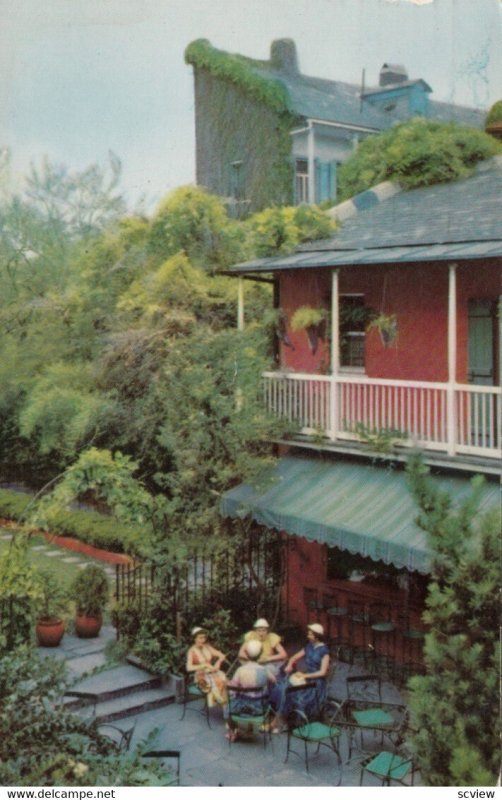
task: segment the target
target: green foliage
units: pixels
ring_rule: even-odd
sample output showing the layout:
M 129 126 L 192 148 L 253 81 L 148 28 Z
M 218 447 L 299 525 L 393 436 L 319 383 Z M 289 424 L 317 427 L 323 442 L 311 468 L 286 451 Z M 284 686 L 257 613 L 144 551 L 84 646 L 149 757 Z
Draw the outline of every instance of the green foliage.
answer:
M 420 510 L 418 522 L 428 533 L 432 551 L 432 569 L 424 619 L 429 627 L 425 644 L 427 675 L 413 678 L 411 682 L 411 708 L 414 716 L 412 742 L 423 778 L 428 785 L 442 786 L 461 785 L 495 785 L 499 768 L 498 704 L 498 677 L 500 658 L 498 635 L 499 615 L 500 513 L 496 511 L 479 516 L 478 506 L 481 481 L 474 479 L 471 493 L 457 509 L 453 507 L 450 496 L 433 485 L 421 461 L 414 459 L 409 466 L 411 487 Z
M 35 382 L 26 402 L 21 410 L 19 420 L 20 434 L 25 437 L 32 437 L 38 441 L 39 453 L 46 454 L 61 451 L 68 456 L 75 456 L 78 448 L 86 441 L 91 441 L 98 434 L 100 426 L 105 422 L 110 411 L 110 404 L 105 397 L 93 392 L 87 365 L 78 363 L 72 364 L 57 363 L 50 366 Z
M 221 200 L 203 189 L 191 186 L 182 186 L 171 193 L 161 202 L 152 221 L 149 242 L 150 251 L 158 258 L 166 259 L 180 252 L 184 253 L 193 265 L 202 267 L 210 273 L 237 260 L 239 240 L 238 226 L 229 219 Z
M 36 608 L 41 598 L 41 587 L 34 568 L 30 566 L 27 555 L 27 543 L 24 537 L 18 535 L 13 538 L 9 548 L 0 557 L 0 653 L 30 641 L 32 634 Z
M 354 430 L 360 440 L 370 445 L 371 450 L 383 454 L 388 454 L 392 452 L 397 443 L 408 438 L 408 432 L 393 428 L 380 428 L 370 427 L 362 423 L 356 423 Z
M 485 125 L 487 127 L 496 123 L 502 122 L 502 100 L 499 100 L 492 105 L 487 115 Z
M 294 331 L 304 330 L 311 327 L 315 327 L 326 321 L 328 314 L 327 309 L 314 308 L 307 306 L 302 306 L 296 309 L 291 319 L 291 329 Z
M 102 614 L 109 600 L 110 594 L 108 578 L 103 568 L 99 565 L 89 564 L 79 573 L 78 573 L 71 586 L 70 591 L 75 600 L 77 613 L 86 616 L 96 617 Z
M 247 220 L 246 225 L 249 231 L 248 238 L 248 246 L 250 251 L 258 257 L 266 257 L 277 253 L 286 254 L 292 252 L 297 245 L 301 243 L 326 237 L 334 233 L 337 225 L 316 207 L 308 206 L 269 208 L 254 215 Z
M 140 554 L 142 541 L 145 537 L 142 527 L 135 528 L 119 522 L 108 515 L 102 514 L 95 511 L 85 511 L 60 509 L 51 514 L 50 531 L 54 534 L 76 537 L 81 541 L 91 545 L 117 553 Z M 12 520 L 18 520 L 24 517 L 24 513 L 33 501 L 33 495 L 0 488 L 0 517 Z
M 141 753 L 148 749 L 148 742 L 143 743 L 135 753 L 123 755 L 118 753 L 114 744 L 100 734 L 95 724 L 82 719 L 61 706 L 61 697 L 68 684 L 63 664 L 56 659 L 48 658 L 41 659 L 31 648 L 17 648 L 0 657 L 0 708 L 0 783 L 4 786 L 14 785 L 27 786 L 117 786 L 164 785 L 170 776 L 157 765 L 142 762 Z
M 378 135 L 366 138 L 359 146 L 356 152 L 340 167 L 339 176 L 340 200 L 344 200 L 385 180 L 397 181 L 407 188 L 411 188 L 456 180 L 467 176 L 477 162 L 502 152 L 502 147 L 491 137 L 481 131 L 460 126 L 454 123 L 442 123 L 422 118 L 401 123 Z
M 40 599 L 37 605 L 38 620 L 51 620 L 58 619 L 67 612 L 69 599 L 67 593 L 60 584 L 55 575 L 47 570 L 40 570 L 37 577 L 40 585 Z
M 227 80 L 238 85 L 255 98 L 273 110 L 279 113 L 287 112 L 289 105 L 289 100 L 287 92 L 283 84 L 278 81 L 266 79 L 257 74 L 253 69 L 253 65 L 259 65 L 260 63 L 239 55 L 229 54 L 212 47 L 207 39 L 199 39 L 189 44 L 185 51 L 185 61 L 197 68 L 208 70 L 216 77 Z
M 110 451 L 91 448 L 80 455 L 77 461 L 67 469 L 62 479 L 51 493 L 44 496 L 32 516 L 32 523 L 41 524 L 49 530 L 55 515 L 76 500 L 86 496 L 102 502 L 111 510 L 119 521 L 132 525 L 146 525 L 152 514 L 152 497 L 132 475 L 138 467 L 129 457 L 117 452 L 113 455 Z

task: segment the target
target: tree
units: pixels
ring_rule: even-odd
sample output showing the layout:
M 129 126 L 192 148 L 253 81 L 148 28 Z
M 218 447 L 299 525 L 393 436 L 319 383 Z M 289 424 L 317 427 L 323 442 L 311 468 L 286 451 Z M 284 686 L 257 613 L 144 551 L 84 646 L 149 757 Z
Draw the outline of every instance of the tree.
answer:
M 339 173 L 340 200 L 344 200 L 385 180 L 396 181 L 406 188 L 411 188 L 455 180 L 467 176 L 477 162 L 502 152 L 502 146 L 485 132 L 451 123 L 444 123 L 422 118 L 416 118 L 409 121 L 401 123 L 378 135 L 366 138 L 358 147 L 354 154 L 341 167 Z
M 425 643 L 426 676 L 415 676 L 410 682 L 413 723 L 412 745 L 424 780 L 429 786 L 492 785 L 496 783 L 499 767 L 499 739 L 498 678 L 500 659 L 498 636 L 500 565 L 500 514 L 493 512 L 479 517 L 478 504 L 482 479 L 474 479 L 471 493 L 458 508 L 454 508 L 450 496 L 433 485 L 421 460 L 415 459 L 408 465 L 412 490 L 420 510 L 417 522 L 428 533 L 432 552 L 431 576 L 424 618 L 429 627 Z

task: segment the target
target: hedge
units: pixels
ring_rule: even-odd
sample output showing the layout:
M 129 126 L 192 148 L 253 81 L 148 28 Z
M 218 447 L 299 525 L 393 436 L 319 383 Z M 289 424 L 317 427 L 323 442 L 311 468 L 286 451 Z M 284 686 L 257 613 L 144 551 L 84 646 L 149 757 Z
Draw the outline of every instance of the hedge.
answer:
M 62 535 L 71 536 L 87 544 L 117 553 L 126 553 L 132 555 L 140 555 L 141 545 L 145 533 L 138 528 L 128 527 L 107 516 L 94 511 L 62 510 L 56 516 L 51 525 L 51 533 Z M 15 521 L 21 518 L 23 513 L 33 498 L 32 495 L 5 489 L 0 489 L 0 517 Z

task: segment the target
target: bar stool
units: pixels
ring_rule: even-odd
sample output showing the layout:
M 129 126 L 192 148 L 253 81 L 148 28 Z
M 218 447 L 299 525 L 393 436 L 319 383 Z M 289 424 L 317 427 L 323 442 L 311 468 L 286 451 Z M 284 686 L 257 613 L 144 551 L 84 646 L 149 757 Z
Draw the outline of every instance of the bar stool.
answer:
M 401 635 L 402 651 L 401 680 L 403 684 L 407 682 L 408 678 L 415 674 L 425 674 L 425 668 L 423 664 L 423 649 L 425 641 L 425 631 L 421 629 L 414 627 L 409 614 L 403 613 L 398 616 Z
M 319 612 L 323 611 L 323 604 L 318 598 L 317 590 L 312 588 L 304 587 L 303 594 L 304 604 L 308 611 L 308 623 L 318 621 Z
M 361 663 L 366 667 L 368 665 L 370 653 L 369 646 L 369 616 L 367 607 L 365 603 L 361 601 L 351 601 L 349 605 L 348 621 L 349 633 L 350 659 L 350 664 Z
M 343 661 L 350 657 L 350 643 L 349 639 L 345 634 L 345 625 L 348 615 L 348 607 L 340 605 L 338 595 L 331 594 L 323 596 L 323 606 L 326 614 L 327 626 L 327 630 L 330 647 L 338 659 Z M 335 636 L 332 635 L 332 630 L 335 626 Z
M 375 603 L 370 605 L 369 610 L 369 619 L 375 665 L 377 669 L 386 671 L 390 677 L 394 677 L 395 669 L 396 633 L 397 628 L 396 624 L 392 621 L 392 610 L 390 605 L 386 603 Z

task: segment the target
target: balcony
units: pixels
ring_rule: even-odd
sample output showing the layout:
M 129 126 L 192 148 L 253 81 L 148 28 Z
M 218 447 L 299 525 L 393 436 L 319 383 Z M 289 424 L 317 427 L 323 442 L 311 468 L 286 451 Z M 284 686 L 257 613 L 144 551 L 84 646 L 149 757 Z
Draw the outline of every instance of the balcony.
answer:
M 501 414 L 501 388 L 492 386 L 388 380 L 350 374 L 332 376 L 283 372 L 265 372 L 263 376 L 264 401 L 267 411 L 298 426 L 300 434 L 321 447 L 346 450 L 350 444 L 360 449 L 362 442 L 374 450 L 386 440 L 405 458 L 406 448 L 418 448 L 425 452 L 428 461 L 448 464 L 481 471 L 498 472 L 502 455 L 500 440 Z

